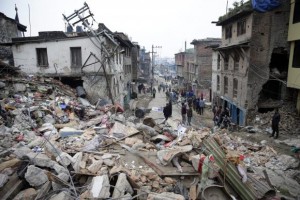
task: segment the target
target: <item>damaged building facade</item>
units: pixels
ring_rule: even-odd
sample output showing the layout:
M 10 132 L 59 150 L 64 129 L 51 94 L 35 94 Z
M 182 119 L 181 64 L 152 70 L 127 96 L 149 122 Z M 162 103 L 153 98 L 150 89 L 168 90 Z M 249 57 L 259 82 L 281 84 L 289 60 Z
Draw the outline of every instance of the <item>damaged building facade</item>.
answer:
M 100 98 L 105 99 L 110 96 L 110 91 L 114 100 L 124 106 L 124 100 L 127 101 L 130 95 L 130 91 L 131 75 L 131 51 L 132 43 L 126 39 L 125 35 L 120 33 L 114 35 L 108 31 L 109 36 L 99 36 L 107 48 L 111 50 L 109 56 L 104 54 L 103 50 L 97 44 L 96 38 L 87 32 L 76 32 L 66 33 L 59 31 L 52 31 L 50 32 L 40 32 L 38 36 L 34 37 L 14 38 L 12 47 L 14 56 L 14 61 L 16 66 L 20 65 L 22 71 L 28 74 L 49 77 L 56 77 L 68 83 L 74 87 L 83 86 L 91 102 L 94 103 Z M 99 24 L 99 32 L 106 28 L 103 24 Z
M 217 85 L 213 100 L 224 107 L 228 107 L 231 113 L 233 122 L 242 125 L 247 124 L 247 116 L 251 110 L 273 109 L 280 106 L 283 99 L 284 101 L 288 93 L 286 89 L 285 80 L 287 79 L 288 63 L 288 48 L 287 35 L 290 5 L 287 2 L 283 1 L 278 5 L 270 10 L 260 10 L 249 1 L 235 8 L 225 15 L 219 18 L 216 26 L 222 26 L 222 44 L 217 50 L 220 56 L 216 63 L 221 67 L 217 71 L 216 75 Z
M 211 101 L 211 93 L 212 71 L 212 56 L 213 52 L 212 48 L 209 47 L 212 46 L 218 46 L 222 43 L 220 38 L 207 38 L 205 39 L 194 40 L 190 43 L 195 46 L 194 47 L 194 61 L 195 65 L 196 77 L 194 81 L 196 84 L 197 92 L 201 94 L 206 99 L 210 101 Z
M 184 52 L 180 52 L 176 54 L 175 55 L 175 60 L 177 77 L 179 81 L 179 85 L 183 86 L 182 87 L 181 89 L 186 89 L 188 90 L 195 89 L 196 83 L 195 85 L 195 81 L 197 78 L 197 69 L 194 64 L 194 49 L 186 49 L 186 47 Z
M 19 19 L 17 11 L 16 14 L 15 19 L 10 18 L 8 17 L 4 14 L 0 12 L 0 61 L 4 63 L 13 66 L 14 64 L 13 61 L 13 56 L 12 51 L 10 46 L 4 45 L 11 42 L 12 38 L 19 37 L 24 37 L 24 32 L 26 32 L 27 27 L 19 23 Z M 17 65 L 15 65 L 15 66 L 19 66 Z

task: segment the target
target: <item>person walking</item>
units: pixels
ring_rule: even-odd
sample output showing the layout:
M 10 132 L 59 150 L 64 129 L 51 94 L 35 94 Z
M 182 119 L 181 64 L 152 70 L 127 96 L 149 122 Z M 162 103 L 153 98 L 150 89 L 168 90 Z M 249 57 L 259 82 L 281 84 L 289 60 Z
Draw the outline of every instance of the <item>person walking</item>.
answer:
M 152 91 L 153 97 L 154 99 L 156 94 L 156 89 L 154 87 Z
M 278 138 L 279 134 L 279 129 L 280 115 L 278 111 L 278 107 L 277 109 L 276 107 L 275 112 L 272 118 L 272 135 L 269 137 L 274 137 L 276 139 Z M 275 134 L 275 137 L 274 136 Z
M 172 117 L 172 101 L 170 99 L 169 104 L 169 117 Z
M 193 114 L 192 104 L 189 104 L 187 111 L 187 123 L 190 127 L 191 125 L 191 121 Z
M 181 113 L 182 117 L 182 124 L 186 124 L 186 120 L 187 110 L 185 103 L 182 103 Z
M 215 126 L 218 125 L 218 122 L 221 116 L 222 110 L 222 106 L 219 106 L 217 110 L 214 115 L 214 120 L 213 118 Z
M 200 111 L 200 115 L 203 115 L 205 104 L 204 100 L 203 99 L 202 97 L 199 102 Z
M 164 123 L 166 120 L 167 122 L 167 120 L 170 116 L 170 111 L 168 102 L 164 108 L 163 107 L 163 112 L 165 119 Z

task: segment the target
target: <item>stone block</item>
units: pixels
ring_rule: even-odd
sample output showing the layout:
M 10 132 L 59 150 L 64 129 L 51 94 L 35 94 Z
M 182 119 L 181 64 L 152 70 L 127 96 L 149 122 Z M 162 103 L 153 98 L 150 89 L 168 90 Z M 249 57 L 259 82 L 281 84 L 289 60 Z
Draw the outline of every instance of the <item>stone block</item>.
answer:
M 110 196 L 110 186 L 109 179 L 107 175 L 102 175 L 104 176 L 97 176 L 93 178 L 92 183 L 92 187 L 90 192 L 93 198 L 97 198 L 102 199 L 109 198 Z
M 118 179 L 114 189 L 112 197 L 114 198 L 118 198 L 125 195 L 126 193 L 133 194 L 133 190 L 131 186 L 127 180 L 127 177 L 125 173 L 120 173 L 118 177 Z
M 45 183 L 48 179 L 47 175 L 43 172 L 45 171 L 41 169 L 32 165 L 31 164 L 28 168 L 26 173 L 25 174 L 25 178 L 28 183 L 32 186 L 40 186 Z
M 23 190 L 16 195 L 18 196 L 15 196 L 13 200 L 34 200 L 37 195 L 37 191 L 33 188 L 30 188 Z

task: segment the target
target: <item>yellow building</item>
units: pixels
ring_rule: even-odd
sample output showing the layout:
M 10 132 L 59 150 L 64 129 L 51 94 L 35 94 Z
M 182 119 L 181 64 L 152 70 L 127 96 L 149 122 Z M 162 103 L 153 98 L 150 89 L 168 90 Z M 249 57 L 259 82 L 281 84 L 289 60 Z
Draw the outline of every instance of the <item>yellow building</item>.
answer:
M 290 20 L 289 21 L 288 41 L 290 42 L 290 51 L 289 64 L 288 77 L 287 86 L 291 88 L 294 88 L 298 90 L 297 105 L 297 110 L 299 114 L 300 112 L 300 0 L 291 0 Z

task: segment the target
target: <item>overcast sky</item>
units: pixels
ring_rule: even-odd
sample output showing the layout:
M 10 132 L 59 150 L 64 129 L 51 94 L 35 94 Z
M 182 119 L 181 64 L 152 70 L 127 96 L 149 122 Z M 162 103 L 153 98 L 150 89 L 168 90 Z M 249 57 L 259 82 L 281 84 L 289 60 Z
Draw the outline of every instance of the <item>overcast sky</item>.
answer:
M 20 23 L 27 26 L 27 31 L 26 36 L 30 36 L 30 30 L 32 36 L 38 35 L 38 31 L 65 31 L 65 22 L 61 14 L 68 16 L 82 7 L 86 1 L 94 15 L 95 20 L 99 23 L 103 23 L 112 31 L 124 32 L 134 41 L 139 43 L 143 47 L 150 51 L 152 45 L 157 46 L 162 46 L 162 49 L 156 49 L 159 57 L 174 57 L 174 54 L 184 50 L 184 43 L 187 42 L 187 47 L 191 48 L 190 42 L 194 39 L 201 39 L 209 37 L 221 37 L 221 28 L 210 22 L 217 21 L 219 17 L 226 13 L 226 8 L 227 0 L 131 0 L 33 0 L 0 0 L 0 12 L 11 18 L 15 18 L 15 3 L 17 4 Z M 228 0 L 228 7 L 232 7 L 232 3 L 236 0 Z M 31 29 L 29 24 L 29 6 L 30 8 L 30 13 Z

